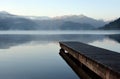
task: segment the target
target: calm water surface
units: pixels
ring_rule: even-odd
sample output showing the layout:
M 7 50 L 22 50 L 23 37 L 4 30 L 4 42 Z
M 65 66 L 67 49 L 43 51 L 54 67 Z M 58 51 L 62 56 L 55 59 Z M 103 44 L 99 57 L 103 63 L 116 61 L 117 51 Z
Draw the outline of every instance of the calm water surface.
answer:
M 42 34 L 37 34 L 32 35 L 28 33 L 29 34 L 12 34 L 14 33 L 9 34 L 5 33 L 6 34 L 0 34 L 0 79 L 79 79 L 79 78 L 75 73 L 60 56 L 59 53 L 60 48 L 58 42 L 61 41 L 77 41 L 85 43 L 99 47 L 110 50 L 120 53 L 120 37 L 119 33 L 115 33 L 113 30 L 112 33 L 109 32 L 109 34 L 92 34 L 88 33 L 82 34 L 77 33 L 71 34 L 73 33 L 67 34 L 61 33 L 63 34 L 46 34 L 48 33 Z

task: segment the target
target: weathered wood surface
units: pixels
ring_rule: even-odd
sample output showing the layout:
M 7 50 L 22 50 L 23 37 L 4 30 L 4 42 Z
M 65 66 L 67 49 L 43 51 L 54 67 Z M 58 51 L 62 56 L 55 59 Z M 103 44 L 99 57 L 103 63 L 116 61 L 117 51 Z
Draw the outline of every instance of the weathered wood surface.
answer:
M 120 79 L 120 53 L 115 52 L 100 48 L 85 44 L 78 42 L 60 42 L 60 44 L 61 48 L 69 52 L 72 56 L 78 60 L 87 67 L 94 72 L 100 76 L 102 77 L 100 78 L 107 79 Z

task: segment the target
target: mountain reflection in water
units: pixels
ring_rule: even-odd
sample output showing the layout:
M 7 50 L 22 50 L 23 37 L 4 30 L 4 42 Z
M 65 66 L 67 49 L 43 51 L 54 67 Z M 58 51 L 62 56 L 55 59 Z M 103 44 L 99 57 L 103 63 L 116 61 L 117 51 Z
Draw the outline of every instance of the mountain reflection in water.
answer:
M 55 35 L 0 35 L 0 49 L 5 49 L 9 48 L 13 46 L 16 46 L 22 44 L 30 43 L 34 42 L 47 43 L 53 42 L 66 41 L 77 41 L 85 43 L 92 43 L 96 41 L 101 41 L 105 39 L 111 39 L 111 40 L 116 42 L 119 43 L 120 43 L 120 37 L 119 39 L 120 35 L 119 34 L 115 35 L 87 35 L 71 34 L 57 35 L 53 34 Z

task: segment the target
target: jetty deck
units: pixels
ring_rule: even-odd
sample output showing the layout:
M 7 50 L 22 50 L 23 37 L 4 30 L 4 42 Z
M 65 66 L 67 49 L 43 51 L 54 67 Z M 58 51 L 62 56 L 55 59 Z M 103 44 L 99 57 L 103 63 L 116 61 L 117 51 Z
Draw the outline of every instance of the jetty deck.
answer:
M 60 42 L 61 49 L 63 49 L 65 53 L 67 50 L 67 54 L 68 53 L 71 55 L 81 63 L 95 73 L 103 79 L 120 79 L 120 53 L 115 52 L 100 48 L 86 44 L 85 44 L 78 42 Z

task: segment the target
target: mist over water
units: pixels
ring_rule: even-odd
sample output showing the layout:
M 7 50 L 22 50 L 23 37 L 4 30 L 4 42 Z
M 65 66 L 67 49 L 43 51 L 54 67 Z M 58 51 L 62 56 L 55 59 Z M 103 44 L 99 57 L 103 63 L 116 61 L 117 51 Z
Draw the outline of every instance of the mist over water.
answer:
M 7 30 L 9 31 L 0 31 L 0 35 L 59 35 L 72 34 L 76 34 L 74 35 L 78 34 L 81 35 L 79 34 L 83 35 L 81 34 L 86 35 L 92 35 L 90 34 L 95 35 L 109 35 L 120 34 L 120 30 L 71 30 L 73 31 L 69 30 L 64 30 L 66 31 L 62 30 L 55 30 L 57 31 L 49 30 L 36 30 L 38 31 L 32 30 L 27 31 L 25 30 L 15 30 L 17 31 L 11 30 Z

